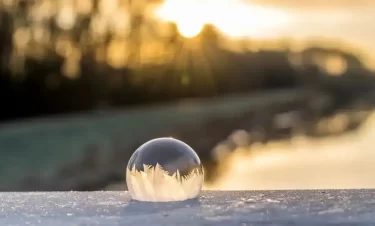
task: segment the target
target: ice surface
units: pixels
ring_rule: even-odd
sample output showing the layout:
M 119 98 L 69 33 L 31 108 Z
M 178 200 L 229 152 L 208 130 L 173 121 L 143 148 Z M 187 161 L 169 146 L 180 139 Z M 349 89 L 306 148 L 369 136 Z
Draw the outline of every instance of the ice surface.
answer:
M 203 191 L 197 199 L 172 203 L 152 203 L 132 201 L 127 192 L 66 192 L 34 193 L 0 193 L 0 225 L 46 225 L 55 226 L 60 225 L 64 226 L 75 225 L 226 225 L 315 225 L 375 225 L 375 190 L 329 190 L 325 191 L 240 191 L 233 192 L 227 191 Z

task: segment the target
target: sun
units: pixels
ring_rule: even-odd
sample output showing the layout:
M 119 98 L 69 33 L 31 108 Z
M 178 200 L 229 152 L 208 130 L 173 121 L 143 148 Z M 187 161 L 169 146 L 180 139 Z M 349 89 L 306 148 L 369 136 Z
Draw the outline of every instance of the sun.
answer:
M 180 34 L 187 38 L 196 37 L 201 31 L 206 23 L 214 26 L 225 35 L 231 38 L 262 37 L 271 36 L 277 34 L 277 29 L 288 24 L 288 13 L 272 8 L 267 8 L 259 6 L 251 5 L 240 0 L 166 0 L 156 11 L 156 15 L 160 20 L 176 23 Z
M 206 8 L 202 1 L 186 0 L 171 0 L 169 1 L 165 1 L 156 11 L 156 16 L 163 21 L 174 22 L 177 26 L 179 33 L 186 38 L 191 38 L 197 36 L 202 30 L 207 21 L 205 10 Z
M 199 21 L 195 21 L 184 20 L 180 21 L 176 21 L 177 27 L 180 34 L 186 38 L 192 38 L 198 35 L 202 30 L 204 26 L 204 23 Z

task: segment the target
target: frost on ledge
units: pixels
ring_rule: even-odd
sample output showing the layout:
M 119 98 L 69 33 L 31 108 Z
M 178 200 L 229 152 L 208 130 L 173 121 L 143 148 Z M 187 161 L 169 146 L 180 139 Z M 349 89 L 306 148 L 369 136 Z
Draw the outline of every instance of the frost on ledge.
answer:
M 187 175 L 182 177 L 178 169 L 172 176 L 158 164 L 155 166 L 143 165 L 144 171 L 138 171 L 134 165 L 131 170 L 127 167 L 126 177 L 128 189 L 130 194 L 133 199 L 141 201 L 158 202 L 181 201 L 197 197 L 203 185 L 204 175 L 201 169 L 196 168 Z

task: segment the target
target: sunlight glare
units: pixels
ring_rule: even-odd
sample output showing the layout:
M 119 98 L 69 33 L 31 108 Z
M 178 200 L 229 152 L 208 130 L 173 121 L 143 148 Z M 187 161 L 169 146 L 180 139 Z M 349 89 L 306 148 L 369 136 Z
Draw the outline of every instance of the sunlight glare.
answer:
M 204 6 L 202 2 L 190 0 L 191 1 L 179 0 L 166 0 L 163 5 L 156 10 L 156 16 L 164 21 L 172 22 L 176 23 L 179 33 L 186 38 L 190 38 L 194 37 L 200 33 L 204 26 L 206 20 L 204 17 Z
M 194 20 L 191 22 L 185 20 L 181 20 L 181 21 L 177 23 L 177 27 L 180 34 L 185 37 L 187 38 L 191 38 L 196 36 L 200 33 L 204 26 L 205 25 L 197 20 Z
M 239 0 L 208 0 L 204 1 L 182 0 L 166 0 L 156 11 L 156 15 L 160 20 L 176 23 L 179 31 L 184 37 L 193 37 L 199 34 L 205 24 L 211 24 L 214 26 L 224 34 L 231 38 L 242 38 L 260 36 L 273 36 L 277 34 L 276 30 L 281 26 L 287 24 L 289 19 L 287 14 L 283 11 L 271 8 L 267 8 L 258 6 L 250 5 Z

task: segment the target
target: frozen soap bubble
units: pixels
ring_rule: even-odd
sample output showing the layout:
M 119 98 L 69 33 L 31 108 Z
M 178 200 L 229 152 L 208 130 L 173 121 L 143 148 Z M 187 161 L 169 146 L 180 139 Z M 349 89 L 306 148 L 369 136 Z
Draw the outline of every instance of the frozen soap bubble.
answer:
M 203 167 L 199 158 L 193 149 L 186 144 L 178 140 L 171 138 L 159 138 L 147 142 L 138 148 L 131 157 L 128 163 L 126 173 L 126 180 L 128 189 L 130 194 L 133 199 L 141 201 L 160 202 L 177 201 L 181 201 L 197 197 L 202 187 L 204 179 L 204 174 Z

